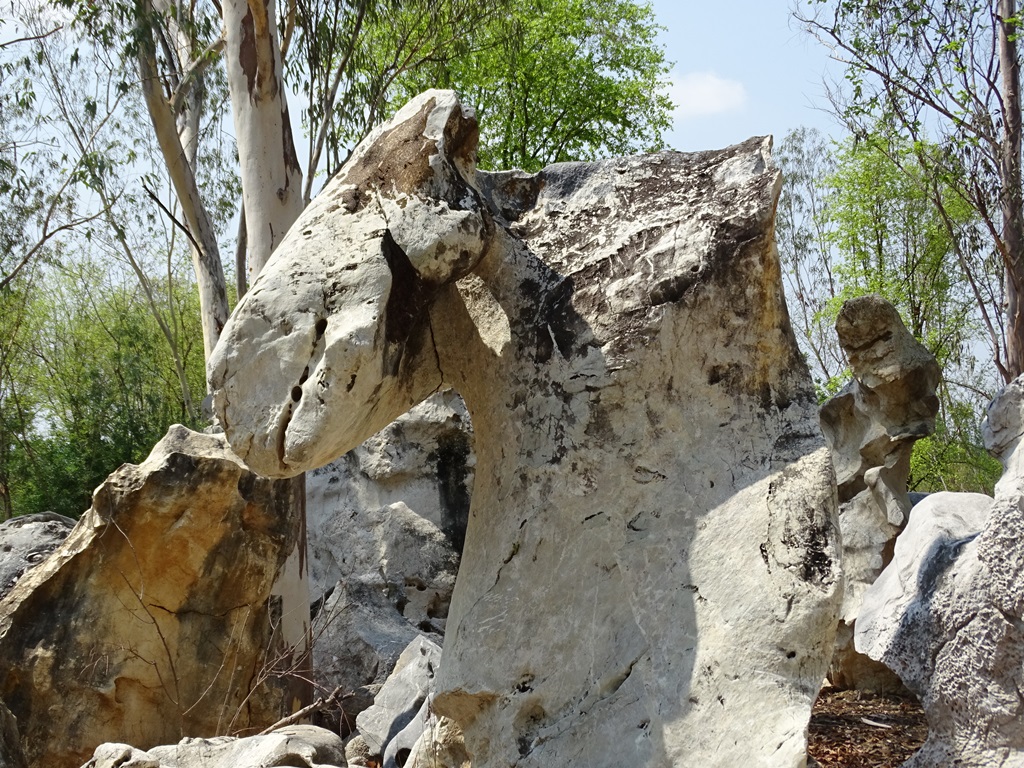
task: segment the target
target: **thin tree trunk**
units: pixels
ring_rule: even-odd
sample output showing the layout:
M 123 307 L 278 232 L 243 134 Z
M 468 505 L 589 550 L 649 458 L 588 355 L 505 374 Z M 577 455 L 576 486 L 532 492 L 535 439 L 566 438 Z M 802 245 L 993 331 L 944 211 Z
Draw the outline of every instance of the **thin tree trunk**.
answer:
M 225 41 L 225 63 L 240 164 L 249 270 L 253 282 L 303 208 L 302 173 L 296 157 L 283 82 L 274 0 L 224 0 L 222 7 Z M 311 663 L 310 602 L 306 535 L 305 476 L 280 481 L 292 499 L 292 523 L 296 528 L 296 544 L 278 575 L 272 594 L 282 605 L 280 637 L 302 673 L 293 676 L 294 709 L 312 701 L 312 690 L 306 674 Z
M 193 251 L 193 264 L 199 288 L 204 346 L 204 358 L 208 361 L 228 317 L 226 285 L 215 232 L 200 195 L 193 168 L 189 163 L 178 132 L 175 118 L 163 93 L 153 50 L 144 45 L 139 48 L 138 58 L 143 93 L 160 148 L 195 247 Z
M 1000 205 L 1003 229 L 1002 237 L 1006 251 L 1007 275 L 1007 360 L 1008 376 L 1014 378 L 1024 372 L 1024 321 L 1021 292 L 1024 288 L 1024 222 L 1022 218 L 1020 65 L 1015 37 L 1017 30 L 1015 0 L 998 0 L 998 30 L 1003 126 L 1003 132 L 1000 163 Z

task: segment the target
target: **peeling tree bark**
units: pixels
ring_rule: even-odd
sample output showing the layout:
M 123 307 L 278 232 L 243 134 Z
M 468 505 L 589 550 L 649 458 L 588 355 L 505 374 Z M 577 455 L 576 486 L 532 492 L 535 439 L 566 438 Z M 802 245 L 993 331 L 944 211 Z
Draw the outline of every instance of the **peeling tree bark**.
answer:
M 244 206 L 246 211 L 249 271 L 252 277 L 258 275 L 274 249 L 303 209 L 302 188 L 302 173 L 296 157 L 282 77 L 282 63 L 276 33 L 276 8 L 273 0 L 228 0 L 223 5 L 226 51 L 225 59 L 240 163 Z

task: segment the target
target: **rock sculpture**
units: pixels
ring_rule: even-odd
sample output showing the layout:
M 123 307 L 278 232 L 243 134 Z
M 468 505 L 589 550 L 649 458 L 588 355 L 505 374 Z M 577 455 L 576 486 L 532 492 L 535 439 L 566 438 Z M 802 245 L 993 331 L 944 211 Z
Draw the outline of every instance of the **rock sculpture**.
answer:
M 158 746 L 145 751 L 121 743 L 106 743 L 97 747 L 92 757 L 82 768 L 255 768 L 259 766 L 293 766 L 297 768 L 345 768 L 343 743 L 336 733 L 314 726 L 298 725 L 278 729 L 268 734 L 243 738 L 219 737 L 211 739 L 187 738 L 174 745 Z
M 0 523 L 0 599 L 10 591 L 25 572 L 43 562 L 63 541 L 69 534 L 75 525 L 75 521 L 65 516 L 50 512 L 15 517 Z
M 142 465 L 123 465 L 96 490 L 91 507 L 68 538 L 46 561 L 26 574 L 0 604 L 0 696 L 16 716 L 30 765 L 79 766 L 101 741 L 128 741 L 143 748 L 176 741 L 184 735 L 209 735 L 263 728 L 277 721 L 304 686 L 271 675 L 303 660 L 288 658 L 274 631 L 280 624 L 280 605 L 270 593 L 287 554 L 294 549 L 294 528 L 286 513 L 292 500 L 281 493 L 293 485 L 272 483 L 253 475 L 229 449 L 223 436 L 202 435 L 175 425 Z
M 853 642 L 854 628 L 865 590 L 874 582 L 892 557 L 894 542 L 906 523 L 911 504 L 907 487 L 913 443 L 933 432 L 938 406 L 936 391 L 941 372 L 934 357 L 907 330 L 894 306 L 875 294 L 846 301 L 838 314 L 836 330 L 854 378 L 821 408 L 821 426 L 831 449 L 836 470 L 840 507 L 839 516 L 843 548 L 844 593 L 835 654 L 827 677 L 836 687 L 868 689 L 883 692 L 903 689 L 901 684 L 888 668 L 857 652 Z
M 938 494 L 915 507 L 911 520 L 914 538 L 897 541 L 896 557 L 877 582 L 864 594 L 864 604 L 873 608 L 859 619 L 856 632 L 857 649 L 888 665 L 921 700 L 929 723 L 928 740 L 906 765 L 914 768 L 953 765 L 977 768 L 1000 768 L 1024 765 L 1024 569 L 1024 445 L 1024 379 L 1019 378 L 1006 387 L 990 405 L 983 431 L 986 447 L 1003 461 L 1004 475 L 996 485 L 994 501 L 978 494 Z M 980 522 L 980 534 L 971 534 Z
M 538 175 L 475 173 L 476 122 L 450 93 L 433 91 L 418 97 L 370 136 L 298 221 L 228 323 L 212 361 L 216 409 L 233 447 L 256 471 L 286 477 L 333 460 L 433 392 L 450 385 L 466 399 L 476 435 L 477 467 L 466 542 L 447 626 L 433 710 L 461 728 L 474 767 L 556 765 L 619 766 L 804 765 L 809 712 L 832 651 L 838 594 L 834 479 L 809 380 L 787 319 L 773 239 L 773 217 L 780 181 L 761 138 L 715 153 L 671 154 L 550 167 Z

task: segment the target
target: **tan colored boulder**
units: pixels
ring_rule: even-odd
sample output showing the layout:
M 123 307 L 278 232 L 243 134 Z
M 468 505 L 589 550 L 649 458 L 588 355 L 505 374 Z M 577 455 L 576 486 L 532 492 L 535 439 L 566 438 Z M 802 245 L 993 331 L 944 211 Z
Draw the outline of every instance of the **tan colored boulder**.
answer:
M 860 653 L 854 647 L 855 622 L 865 593 L 890 561 L 896 539 L 905 526 L 911 507 L 908 484 L 913 443 L 933 432 L 938 406 L 936 391 L 941 372 L 934 357 L 907 330 L 894 306 L 878 295 L 867 295 L 844 302 L 837 319 L 836 330 L 854 378 L 821 408 L 821 424 L 835 463 L 840 507 L 839 516 L 843 547 L 844 592 L 835 654 L 827 676 L 835 687 L 891 692 L 904 689 L 900 681 L 887 667 Z
M 293 228 L 227 325 L 211 362 L 216 408 L 233 446 L 259 471 L 286 477 L 332 460 L 438 389 L 451 385 L 464 397 L 473 420 L 477 461 L 470 517 L 431 711 L 457 723 L 474 768 L 518 766 L 803 766 L 809 713 L 832 651 L 839 595 L 835 483 L 810 381 L 788 322 L 772 231 L 780 178 L 770 161 L 770 142 L 757 138 L 720 152 L 658 155 L 552 167 L 536 174 L 477 174 L 472 166 L 478 127 L 452 93 L 434 91 L 418 97 L 366 140 Z
M 304 691 L 291 679 L 270 674 L 300 664 L 279 641 L 280 605 L 270 594 L 285 558 L 294 548 L 295 527 L 287 515 L 294 502 L 284 491 L 295 485 L 273 483 L 253 475 L 228 448 L 223 436 L 199 434 L 175 425 L 142 465 L 123 465 L 94 492 L 93 505 L 53 556 L 26 574 L 0 604 L 0 695 L 17 717 L 25 750 L 33 766 L 80 766 L 100 742 L 128 742 L 143 749 L 183 738 L 263 729 L 289 710 L 293 699 Z

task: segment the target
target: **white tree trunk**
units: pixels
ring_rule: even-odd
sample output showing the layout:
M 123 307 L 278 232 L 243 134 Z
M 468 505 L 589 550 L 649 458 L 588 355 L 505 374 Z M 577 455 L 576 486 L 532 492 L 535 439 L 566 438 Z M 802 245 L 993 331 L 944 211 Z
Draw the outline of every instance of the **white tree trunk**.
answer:
M 204 357 L 208 360 L 229 315 L 225 280 L 215 231 L 202 200 L 191 164 L 179 134 L 175 118 L 163 91 L 156 64 L 154 52 L 141 45 L 138 56 L 142 88 L 155 133 L 188 228 L 193 240 L 193 264 L 199 287 L 204 346 Z
M 240 164 L 250 278 L 254 280 L 303 209 L 302 174 L 296 156 L 283 83 L 281 56 L 276 33 L 276 12 L 274 0 L 225 0 L 222 7 L 225 35 L 225 61 Z M 311 652 L 309 583 L 306 550 L 304 474 L 282 483 L 292 484 L 291 493 L 294 500 L 294 524 L 299 526 L 296 546 L 279 574 L 273 593 L 280 600 L 282 608 L 280 631 L 291 658 L 301 665 L 309 664 Z M 300 705 L 303 691 L 296 687 L 296 703 Z
M 247 231 L 250 277 L 255 278 L 302 209 L 302 173 L 296 157 L 282 77 L 282 65 L 276 31 L 276 12 L 274 0 L 226 0 L 223 5 L 226 46 L 226 66 L 240 163 Z

